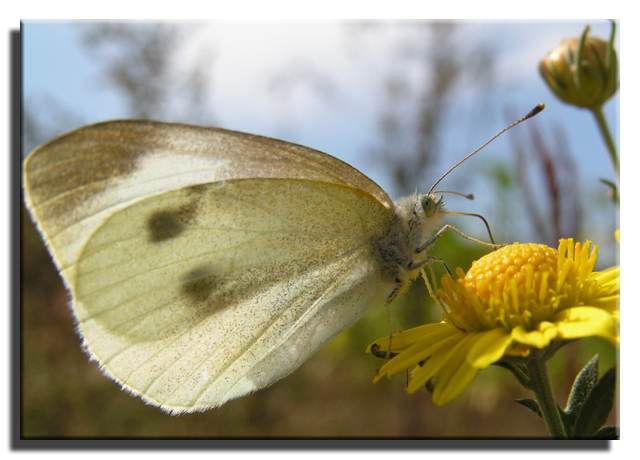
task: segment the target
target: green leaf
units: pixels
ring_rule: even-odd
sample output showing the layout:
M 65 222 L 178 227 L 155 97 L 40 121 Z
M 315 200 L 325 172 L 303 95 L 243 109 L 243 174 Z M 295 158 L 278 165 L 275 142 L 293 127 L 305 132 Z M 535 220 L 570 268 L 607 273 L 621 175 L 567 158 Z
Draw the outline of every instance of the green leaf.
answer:
M 620 197 L 618 189 L 616 184 L 611 181 L 606 179 L 601 178 L 598 180 L 610 187 L 609 194 L 614 203 L 619 203 L 620 199 Z
M 620 438 L 620 427 L 616 426 L 604 426 L 594 435 L 592 439 L 611 440 L 616 440 Z
M 615 396 L 616 374 L 616 367 L 614 366 L 605 373 L 592 390 L 583 405 L 576 422 L 574 431 L 573 438 L 591 438 L 605 423 L 613 407 Z
M 543 418 L 541 411 L 538 404 L 534 399 L 530 398 L 523 398 L 515 400 L 515 401 L 528 409 L 537 415 L 541 418 Z
M 541 418 L 544 419 L 544 418 L 538 404 L 534 399 L 528 398 L 522 398 L 514 401 L 522 405 Z M 566 433 L 570 439 L 573 427 L 573 421 L 569 421 L 570 418 L 566 412 L 557 404 L 557 408 Z M 570 427 L 568 430 L 568 425 Z
M 496 366 L 501 367 L 511 372 L 522 386 L 527 389 L 531 389 L 530 386 L 530 382 L 526 367 L 515 364 L 510 362 L 504 361 L 499 361 L 492 364 Z
M 589 395 L 597 382 L 598 376 L 598 364 L 599 356 L 595 355 L 591 361 L 585 366 L 577 376 L 575 380 L 565 409 L 568 414 L 577 416 L 580 412 Z
M 572 438 L 575 422 L 576 416 L 568 413 L 564 411 L 558 403 L 556 404 L 567 438 L 570 439 Z

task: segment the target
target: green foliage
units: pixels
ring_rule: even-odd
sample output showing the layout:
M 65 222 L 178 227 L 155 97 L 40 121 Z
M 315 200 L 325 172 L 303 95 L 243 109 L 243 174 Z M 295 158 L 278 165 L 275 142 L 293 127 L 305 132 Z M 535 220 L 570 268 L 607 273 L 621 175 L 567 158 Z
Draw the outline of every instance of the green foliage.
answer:
M 591 439 L 607 440 L 616 439 L 620 439 L 620 427 L 616 426 L 603 426 Z
M 613 426 L 603 426 L 606 422 L 613 407 L 615 399 L 616 373 L 616 366 L 610 368 L 598 381 L 598 354 L 581 370 L 575 380 L 565 409 L 557 407 L 568 439 L 619 439 L 619 427 Z M 533 398 L 523 398 L 515 401 L 542 418 L 542 413 L 538 404 Z
M 522 386 L 528 389 L 530 388 L 530 380 L 525 367 L 512 363 L 504 361 L 500 361 L 493 364 L 493 365 L 504 368 L 511 372 Z M 520 403 L 524 405 L 529 403 Z M 528 399 L 527 397 L 523 399 Z
M 581 406 L 587 399 L 594 386 L 596 385 L 598 378 L 598 365 L 599 357 L 597 354 L 581 371 L 576 378 L 569 397 L 565 411 L 564 411 L 569 419 L 570 426 L 574 426 L 577 417 L 580 413 Z
M 539 417 L 542 418 L 543 416 L 538 404 L 534 399 L 530 398 L 521 398 L 514 401 L 522 405 L 528 409 Z
M 616 372 L 616 368 L 614 367 L 607 371 L 597 383 L 593 387 L 586 398 L 578 404 L 580 409 L 574 429 L 573 434 L 573 438 L 591 438 L 595 436 L 598 431 L 606 421 L 613 407 L 615 395 Z

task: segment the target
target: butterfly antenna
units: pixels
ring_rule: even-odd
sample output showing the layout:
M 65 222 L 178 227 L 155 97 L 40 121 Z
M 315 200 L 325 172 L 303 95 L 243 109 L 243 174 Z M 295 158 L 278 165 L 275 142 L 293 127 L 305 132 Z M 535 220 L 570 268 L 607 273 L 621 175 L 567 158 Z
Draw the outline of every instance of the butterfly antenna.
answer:
M 433 185 L 429 191 L 429 194 L 431 194 L 435 187 L 450 173 L 461 164 L 470 158 L 486 146 L 505 132 L 514 127 L 520 123 L 536 115 L 542 111 L 546 107 L 543 103 L 539 104 L 532 110 L 526 115 L 517 121 L 513 123 L 504 129 L 494 136 L 484 144 L 480 147 L 465 157 L 457 163 L 439 178 Z
M 429 193 L 437 194 L 441 194 L 448 193 L 463 197 L 470 200 L 474 200 L 475 199 L 474 194 L 466 194 L 458 192 L 446 190 L 437 190 Z

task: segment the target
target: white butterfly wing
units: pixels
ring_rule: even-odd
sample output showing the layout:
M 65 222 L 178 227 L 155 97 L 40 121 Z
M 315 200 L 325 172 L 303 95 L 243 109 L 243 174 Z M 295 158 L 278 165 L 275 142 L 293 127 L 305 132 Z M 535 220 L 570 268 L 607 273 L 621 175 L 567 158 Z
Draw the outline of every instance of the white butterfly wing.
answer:
M 25 161 L 24 173 L 25 200 L 69 289 L 74 287 L 76 263 L 91 234 L 114 212 L 147 197 L 188 186 L 238 178 L 293 178 L 315 180 L 354 187 L 368 193 L 392 210 L 393 202 L 379 186 L 351 166 L 327 154 L 298 145 L 264 137 L 220 129 L 147 121 L 126 120 L 101 123 L 81 128 L 53 140 L 35 150 Z
M 146 400 L 174 412 L 206 409 L 263 387 L 290 373 L 341 331 L 358 319 L 371 305 L 382 303 L 395 286 L 383 277 L 371 242 L 383 236 L 391 224 L 389 211 L 376 200 L 358 190 L 321 182 L 287 179 L 244 179 L 190 187 L 147 198 L 114 214 L 91 237 L 78 262 L 75 310 L 86 345 L 110 376 Z
M 223 130 L 150 122 L 123 121 L 92 125 L 63 136 L 35 150 L 25 162 L 25 197 L 28 206 L 74 298 L 74 311 L 87 348 L 110 376 L 146 400 L 174 412 L 206 409 L 267 385 L 291 372 L 326 342 L 358 318 L 371 305 L 383 302 L 395 286 L 381 273 L 373 243 L 390 229 L 393 204 L 385 192 L 363 174 L 329 155 L 286 142 Z

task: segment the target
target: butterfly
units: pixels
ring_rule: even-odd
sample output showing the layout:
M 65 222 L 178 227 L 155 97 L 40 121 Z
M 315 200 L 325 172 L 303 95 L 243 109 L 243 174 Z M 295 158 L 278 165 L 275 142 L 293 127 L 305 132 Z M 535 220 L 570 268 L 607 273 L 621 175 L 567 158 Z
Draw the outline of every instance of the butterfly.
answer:
M 430 259 L 427 250 L 447 226 L 441 226 L 445 211 L 441 194 L 431 192 L 393 200 L 372 180 L 339 159 L 306 147 L 274 139 L 221 129 L 147 121 L 124 120 L 95 124 L 67 133 L 34 150 L 25 161 L 23 182 L 26 205 L 72 297 L 72 309 L 84 347 L 104 373 L 133 394 L 171 414 L 205 410 L 266 387 L 295 370 L 325 344 L 364 315 L 370 307 L 388 304 L 408 287 Z

